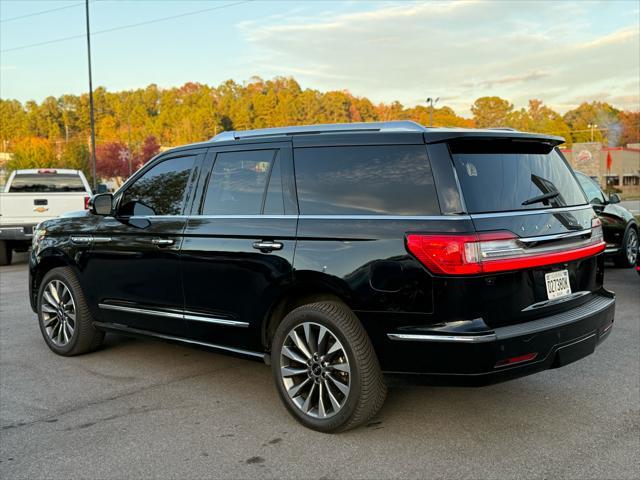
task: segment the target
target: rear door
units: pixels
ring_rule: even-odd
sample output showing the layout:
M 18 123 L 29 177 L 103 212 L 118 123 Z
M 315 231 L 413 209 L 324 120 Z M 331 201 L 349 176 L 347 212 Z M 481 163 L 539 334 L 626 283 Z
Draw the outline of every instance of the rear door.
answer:
M 449 150 L 457 174 L 466 208 L 482 241 L 481 258 L 488 266 L 485 275 L 475 279 L 474 290 L 479 293 L 478 299 L 486 322 L 493 327 L 528 320 L 571 308 L 588 300 L 602 285 L 602 263 L 593 255 L 583 254 L 602 250 L 601 228 L 570 167 L 558 149 L 547 143 L 510 139 L 468 139 L 462 138 L 449 143 Z
M 254 350 L 260 350 L 262 317 L 274 300 L 287 286 L 291 280 L 297 221 L 297 208 L 294 195 L 291 144 L 274 142 L 257 145 L 220 147 L 210 149 L 198 187 L 198 196 L 187 221 L 181 255 L 185 302 L 185 317 L 189 337 L 205 342 Z

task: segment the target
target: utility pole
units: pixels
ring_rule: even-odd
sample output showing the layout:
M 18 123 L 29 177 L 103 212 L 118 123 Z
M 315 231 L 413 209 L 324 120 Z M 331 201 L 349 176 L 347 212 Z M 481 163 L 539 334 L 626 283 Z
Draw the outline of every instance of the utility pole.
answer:
M 89 0 L 85 0 L 86 22 L 87 48 L 88 62 L 89 84 L 90 121 L 91 139 L 91 155 L 92 165 L 93 187 L 93 191 L 97 190 L 96 156 L 95 130 L 94 111 L 93 91 L 92 84 L 91 50 L 90 37 L 89 1 Z
M 590 127 L 591 135 L 591 143 L 595 142 L 594 141 L 594 129 L 597 129 L 598 127 L 598 125 L 596 124 L 588 124 L 589 129 Z
M 428 126 L 432 127 L 433 125 L 433 121 L 434 105 L 439 101 L 439 97 L 434 98 L 430 97 L 426 99 L 426 103 L 430 104 L 430 125 Z

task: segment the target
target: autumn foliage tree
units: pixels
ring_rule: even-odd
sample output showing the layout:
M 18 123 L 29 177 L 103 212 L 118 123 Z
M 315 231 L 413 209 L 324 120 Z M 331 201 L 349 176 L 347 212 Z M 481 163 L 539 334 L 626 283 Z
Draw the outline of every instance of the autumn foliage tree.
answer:
M 13 156 L 7 163 L 7 170 L 38 168 L 54 167 L 58 166 L 56 157 L 53 146 L 49 140 L 45 138 L 35 137 L 26 137 L 18 139 L 12 149 Z

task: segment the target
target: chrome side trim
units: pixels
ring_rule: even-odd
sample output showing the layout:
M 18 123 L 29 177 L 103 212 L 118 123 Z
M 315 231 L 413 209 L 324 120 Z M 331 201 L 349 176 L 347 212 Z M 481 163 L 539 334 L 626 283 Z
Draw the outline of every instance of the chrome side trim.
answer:
M 307 219 L 340 220 L 471 220 L 470 215 L 440 215 L 414 216 L 406 215 L 408 216 L 396 215 L 299 215 L 300 220 Z
M 93 239 L 93 243 L 107 243 L 112 241 L 112 238 L 110 237 L 94 237 Z
M 392 340 L 409 341 L 449 342 L 458 343 L 482 343 L 495 341 L 497 338 L 495 334 L 475 335 L 464 336 L 462 335 L 441 335 L 419 334 L 406 334 L 390 333 L 386 335 Z
M 503 212 L 486 213 L 470 214 L 472 219 L 473 219 L 516 216 L 560 213 L 581 210 L 592 209 L 591 205 L 581 205 L 579 206 L 565 207 L 546 209 L 539 209 L 523 210 Z
M 127 312 L 147 315 L 158 316 L 169 318 L 174 318 L 183 319 L 184 315 L 182 313 L 153 310 L 126 306 L 109 304 L 99 303 L 98 307 L 102 309 Z
M 185 320 L 203 322 L 245 328 L 249 326 L 249 322 L 237 321 L 235 320 L 211 317 L 184 312 L 172 312 L 139 308 L 112 304 L 99 303 L 98 306 L 101 309 L 127 312 L 145 315 L 158 316 L 168 318 L 173 318 Z
M 264 359 L 265 355 L 264 353 L 245 350 L 221 345 L 198 341 L 170 335 L 162 334 L 140 329 L 133 328 L 117 324 L 102 322 L 94 322 L 95 326 L 124 333 L 129 333 L 141 335 L 188 344 L 202 346 L 230 352 L 255 358 Z
M 192 215 L 188 218 L 191 220 L 204 219 L 255 219 L 259 218 L 264 219 L 297 219 L 299 215 L 261 215 L 257 214 L 255 215 Z
M 226 325 L 237 327 L 248 327 L 250 323 L 246 322 L 233 320 L 213 317 L 209 317 L 200 315 L 189 314 L 185 313 L 184 318 L 186 320 L 217 324 Z

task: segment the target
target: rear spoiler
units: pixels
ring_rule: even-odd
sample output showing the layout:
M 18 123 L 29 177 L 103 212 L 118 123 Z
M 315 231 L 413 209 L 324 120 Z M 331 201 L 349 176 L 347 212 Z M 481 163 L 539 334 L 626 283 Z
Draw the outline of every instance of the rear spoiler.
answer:
M 528 133 L 503 129 L 467 130 L 461 130 L 457 129 L 439 131 L 434 129 L 423 133 L 424 137 L 425 143 L 429 144 L 455 141 L 472 140 L 501 140 L 523 142 L 535 142 L 549 145 L 550 149 L 565 142 L 564 137 L 535 133 Z

